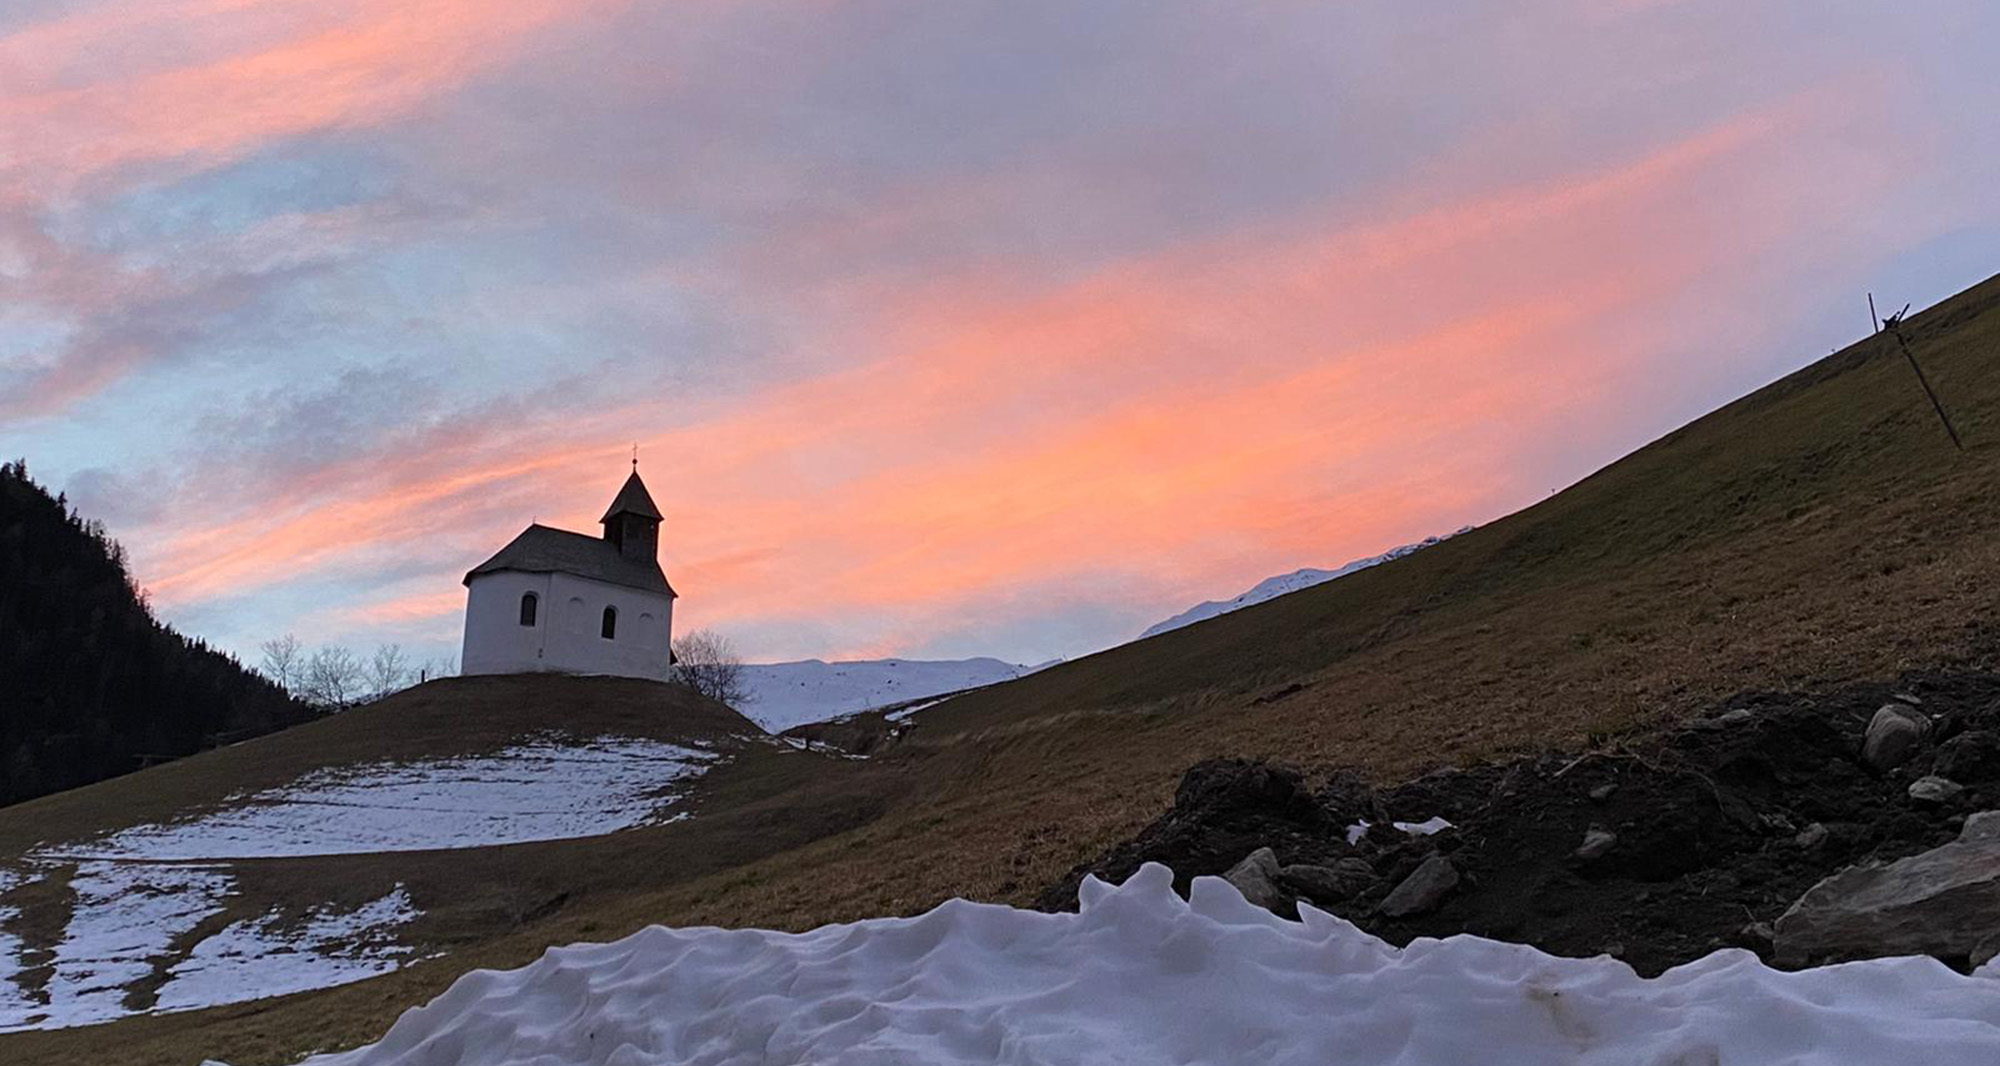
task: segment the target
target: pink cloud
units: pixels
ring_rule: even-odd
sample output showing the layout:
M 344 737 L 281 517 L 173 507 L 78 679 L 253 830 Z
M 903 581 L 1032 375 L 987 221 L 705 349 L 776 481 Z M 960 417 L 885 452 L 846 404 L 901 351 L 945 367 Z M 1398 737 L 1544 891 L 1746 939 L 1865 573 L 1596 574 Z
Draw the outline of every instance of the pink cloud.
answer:
M 314 130 L 376 123 L 406 112 L 439 91 L 461 84 L 476 71 L 507 61 L 527 38 L 557 22 L 587 16 L 619 0 L 432 0 L 418 5 L 395 0 L 359 0 L 333 5 L 288 0 L 252 5 L 235 0 L 174 0 L 152 5 L 106 5 L 0 36 L 0 175 L 14 186 L 53 196 L 111 168 L 181 158 L 208 166 L 240 156 L 274 140 Z
M 1344 227 L 1307 217 L 1127 261 L 1046 291 L 1029 291 L 1006 264 L 998 281 L 958 275 L 904 294 L 883 293 L 854 330 L 826 342 L 875 355 L 841 370 L 717 403 L 648 395 L 578 418 L 499 416 L 491 424 L 458 425 L 417 447 L 323 471 L 254 511 L 190 524 L 146 560 L 146 581 L 165 602 L 187 602 L 343 567 L 446 533 L 471 565 L 525 523 L 492 500 L 538 500 L 541 521 L 590 529 L 626 440 L 638 435 L 669 522 L 665 551 L 691 623 L 739 627 L 846 612 L 882 619 L 884 633 L 910 629 L 896 620 L 1095 573 L 1128 573 L 1162 603 L 1214 593 L 1276 569 L 1355 556 L 1526 502 L 1542 487 L 1520 457 L 1566 435 L 1593 432 L 1645 402 L 1643 382 L 1658 354 L 1654 309 L 1704 277 L 1743 273 L 1763 250 L 1792 239 L 1798 222 L 1780 209 L 1800 167 L 1824 164 L 1819 155 L 1770 151 L 1812 121 L 1820 102 L 1808 99 L 1720 123 L 1624 163 Z M 443 615 L 456 586 L 361 609 Z M 856 635 L 854 646 L 887 647 L 892 638 Z

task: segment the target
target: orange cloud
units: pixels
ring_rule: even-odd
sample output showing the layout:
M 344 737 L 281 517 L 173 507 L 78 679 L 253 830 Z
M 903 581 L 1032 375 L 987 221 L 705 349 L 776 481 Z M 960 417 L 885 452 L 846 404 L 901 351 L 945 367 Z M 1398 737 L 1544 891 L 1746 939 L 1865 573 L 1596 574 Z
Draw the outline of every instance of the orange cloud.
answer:
M 1626 163 L 1345 228 L 1305 218 L 1124 263 L 1046 292 L 1025 292 L 1018 279 L 951 278 L 875 307 L 867 337 L 830 336 L 827 343 L 879 353 L 849 368 L 712 405 L 688 407 L 680 397 L 640 397 L 580 421 L 462 427 L 388 465 L 331 468 L 257 511 L 181 531 L 145 570 L 162 600 L 194 600 L 333 568 L 353 570 L 373 554 L 449 535 L 471 563 L 516 531 L 527 516 L 494 512 L 492 498 L 545 501 L 541 520 L 586 528 L 615 478 L 618 443 L 640 435 L 655 490 L 670 516 L 665 550 L 689 623 L 737 627 L 845 613 L 887 618 L 1102 574 L 1128 574 L 1161 603 L 1215 594 L 1280 568 L 1342 560 L 1513 507 L 1539 490 L 1519 464 L 1525 451 L 1614 419 L 1659 349 L 1649 316 L 1665 294 L 1735 271 L 1792 232 L 1781 206 L 1802 159 L 1760 150 L 1813 112 L 1812 100 L 1726 122 Z M 647 433 L 669 411 L 681 425 Z
M 425 621 L 447 616 L 457 617 L 465 606 L 466 597 L 463 588 L 454 588 L 422 592 L 376 602 L 341 611 L 340 616 L 344 621 L 366 625 L 391 625 L 401 623 Z
M 237 0 L 178 0 L 154 5 L 108 5 L 0 37 L 0 173 L 47 196 L 112 167 L 190 157 L 208 165 L 240 156 L 274 139 L 325 128 L 370 124 L 403 113 L 437 91 L 460 84 L 476 71 L 508 60 L 523 41 L 557 21 L 581 17 L 615 0 L 354 0 L 336 5 L 287 0 L 250 5 Z

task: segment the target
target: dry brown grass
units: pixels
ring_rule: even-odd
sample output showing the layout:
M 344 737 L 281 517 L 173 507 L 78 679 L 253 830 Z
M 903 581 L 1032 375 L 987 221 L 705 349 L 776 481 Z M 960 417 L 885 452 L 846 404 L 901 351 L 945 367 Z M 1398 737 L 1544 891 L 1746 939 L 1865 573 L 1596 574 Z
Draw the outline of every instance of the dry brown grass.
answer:
M 641 833 L 610 838 L 587 860 L 583 851 L 541 854 L 529 865 L 553 887 L 584 860 L 615 865 L 585 897 L 543 923 L 465 936 L 452 957 L 352 987 L 184 1015 L 133 1019 L 81 1031 L 0 1038 L 0 1057 L 23 1061 L 189 1062 L 208 1054 L 247 1064 L 283 1062 L 305 1050 L 361 1043 L 467 968 L 525 963 L 549 943 L 615 937 L 649 921 L 790 927 L 924 909 L 951 895 L 1017 902 L 1154 817 L 1186 765 L 1210 754 L 1267 755 L 1319 767 L 1357 765 L 1381 778 L 1648 727 L 1747 689 L 1806 689 L 1934 666 L 1992 665 L 1997 644 L 1988 590 L 2000 574 L 2000 374 L 2000 278 L 1919 315 L 1907 329 L 1971 447 L 1955 454 L 1891 343 L 1871 338 L 1683 428 L 1535 507 L 1410 557 L 1327 585 L 957 699 L 927 714 L 913 737 L 880 757 L 805 774 L 746 765 L 741 790 L 704 807 L 702 846 L 728 847 L 726 860 L 649 883 L 627 855 L 675 853 Z M 737 839 L 790 829 L 761 851 Z

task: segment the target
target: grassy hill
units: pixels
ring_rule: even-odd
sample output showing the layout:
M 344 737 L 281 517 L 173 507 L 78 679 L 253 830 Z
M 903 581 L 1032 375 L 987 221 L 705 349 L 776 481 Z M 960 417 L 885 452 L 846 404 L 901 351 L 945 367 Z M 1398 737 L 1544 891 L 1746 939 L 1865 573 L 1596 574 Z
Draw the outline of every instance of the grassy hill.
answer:
M 1810 689 L 1922 667 L 1992 665 L 2000 644 L 1987 591 L 2000 577 L 2000 278 L 1914 316 L 1905 329 L 1969 445 L 1962 455 L 1945 438 L 1893 340 L 1873 336 L 1688 425 L 1540 504 L 1427 550 L 1347 578 L 958 698 L 921 714 L 900 742 L 864 762 L 785 755 L 743 763 L 743 784 L 705 794 L 693 826 L 724 853 L 650 882 L 641 873 L 679 851 L 636 833 L 602 838 L 587 858 L 620 871 L 544 920 L 462 937 L 449 957 L 332 991 L 175 1016 L 139 1018 L 77 1032 L 0 1037 L 0 1057 L 166 1062 L 215 1055 L 237 1063 L 283 1061 L 305 1049 L 364 1041 L 467 968 L 524 963 L 549 943 L 614 937 L 646 922 L 748 924 L 791 929 L 873 914 L 916 912 L 952 895 L 1018 903 L 1157 815 L 1183 768 L 1208 755 L 1268 755 L 1317 769 L 1354 765 L 1381 779 L 1537 747 L 1571 748 L 1682 716 L 1744 689 Z M 584 856 L 565 853 L 559 866 L 537 858 L 544 891 L 576 875 Z
M 63 979 L 52 968 L 92 905 L 118 921 L 135 924 L 160 896 L 180 895 L 214 910 L 151 948 L 122 998 L 126 1009 L 149 1010 L 203 941 L 239 922 L 263 922 L 282 933 L 310 927 L 316 909 L 350 913 L 389 898 L 409 903 L 413 918 L 370 934 L 372 949 L 392 946 L 406 957 L 447 956 L 632 891 L 697 879 L 867 821 L 880 811 L 876 793 L 844 798 L 841 782 L 858 763 L 777 742 L 731 710 L 679 687 L 635 680 L 532 675 L 444 679 L 280 733 L 0 811 L 0 932 L 23 941 L 28 967 L 13 978 L 24 989 Z M 634 796 L 633 789 L 585 791 L 679 752 L 699 760 L 700 770 Z M 71 1058 L 77 1030 L 0 1035 L 0 1061 L 35 1061 L 42 1038 L 52 1062 Z M 132 880 L 134 899 L 92 900 L 85 886 L 109 877 Z M 497 825 L 503 832 L 528 822 L 531 832 L 495 844 L 480 837 L 509 803 L 520 814 Z M 110 1052 L 104 1061 L 188 1061 L 187 1053 L 151 1049 Z M 190 887 L 224 877 L 225 891 L 204 902 Z M 551 771 L 559 776 L 559 791 L 522 789 Z M 670 803 L 671 821 L 640 817 L 656 803 Z M 353 850 L 353 826 L 383 842 Z M 813 784 L 810 809 L 785 803 Z M 313 1029 L 270 1034 L 288 1044 Z

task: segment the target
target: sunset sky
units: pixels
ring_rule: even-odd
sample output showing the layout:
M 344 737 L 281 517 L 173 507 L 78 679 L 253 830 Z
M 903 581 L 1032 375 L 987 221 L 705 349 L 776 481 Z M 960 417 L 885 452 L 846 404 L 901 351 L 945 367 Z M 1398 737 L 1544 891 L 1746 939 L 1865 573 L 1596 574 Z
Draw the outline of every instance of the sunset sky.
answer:
M 1328 566 L 1519 509 L 1652 438 L 1867 331 L 1865 296 L 1922 306 L 2000 270 L 2000 4 L 1628 0 L 1431 2 L 348 0 L 9 0 L 0 7 L 0 450 L 110 527 L 167 620 L 235 651 L 274 634 L 455 655 L 465 573 L 532 520 L 591 532 L 640 445 L 641 468 L 664 512 L 663 562 L 680 594 L 676 626 L 718 628 L 752 658 L 992 655 L 1027 662 L 1106 647 L 1187 606 L 1302 566 Z

